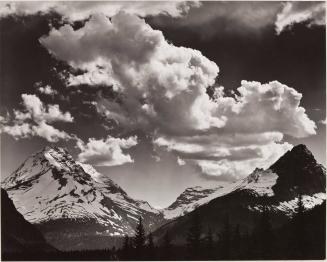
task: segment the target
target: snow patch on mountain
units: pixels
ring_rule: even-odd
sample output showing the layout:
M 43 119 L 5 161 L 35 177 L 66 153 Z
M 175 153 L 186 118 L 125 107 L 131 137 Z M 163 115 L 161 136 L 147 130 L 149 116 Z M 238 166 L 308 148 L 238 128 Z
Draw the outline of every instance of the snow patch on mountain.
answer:
M 102 182 L 104 182 L 101 179 L 102 174 L 99 173 L 92 165 L 79 162 L 75 162 L 82 167 L 84 171 L 90 175 L 94 180 L 101 183 Z
M 302 201 L 303 205 L 306 210 L 309 210 L 313 208 L 318 205 L 322 204 L 325 199 L 326 201 L 326 194 L 324 193 L 317 193 L 311 196 L 309 195 L 303 195 L 302 197 Z M 290 216 L 291 216 L 295 213 L 298 206 L 298 198 L 294 198 L 293 200 L 280 202 L 278 205 L 274 205 L 273 208 L 277 209 L 284 212 Z
M 244 190 L 248 190 L 252 192 L 258 196 L 273 196 L 274 194 L 272 187 L 276 184 L 278 176 L 277 174 L 273 172 L 269 169 L 265 170 L 257 168 L 236 187 L 235 189 L 240 190 L 240 189 Z

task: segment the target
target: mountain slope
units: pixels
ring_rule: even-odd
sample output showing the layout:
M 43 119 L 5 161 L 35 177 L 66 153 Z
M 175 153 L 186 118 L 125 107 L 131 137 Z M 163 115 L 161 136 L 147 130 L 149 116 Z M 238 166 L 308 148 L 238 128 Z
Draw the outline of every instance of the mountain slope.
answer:
M 55 251 L 55 249 L 46 243 L 45 239 L 42 235 L 33 225 L 26 221 L 23 217 L 15 208 L 12 202 L 9 198 L 7 192 L 1 188 L 1 250 L 2 254 L 14 253 L 18 253 L 33 250 L 37 250 L 45 252 L 48 251 Z
M 207 203 L 216 198 L 218 198 L 236 191 L 244 190 L 253 195 L 262 196 L 266 195 L 270 196 L 274 194 L 272 188 L 276 184 L 278 176 L 270 170 L 256 169 L 253 173 L 244 179 L 239 180 L 233 183 L 228 184 L 224 186 L 219 186 L 214 188 L 208 189 L 200 187 L 189 188 L 184 191 L 177 199 L 174 203 L 167 208 L 163 210 L 165 218 L 170 219 L 176 218 L 186 214 Z
M 186 214 L 192 211 L 199 206 L 204 202 L 209 201 L 210 198 L 214 197 L 215 193 L 224 187 L 220 186 L 213 188 L 205 188 L 198 186 L 195 187 L 188 188 L 180 195 L 179 195 L 175 202 L 174 202 L 168 207 L 162 210 L 163 214 L 166 219 L 172 219 Z
M 48 240 L 57 247 L 63 249 L 85 248 L 84 244 L 78 242 L 72 247 L 61 241 L 62 237 L 81 239 L 81 235 L 86 239 L 91 236 L 122 236 L 126 234 L 133 234 L 138 218 L 142 216 L 148 229 L 152 229 L 156 225 L 164 221 L 160 212 L 150 206 L 147 202 L 135 200 L 128 196 L 126 192 L 108 178 L 100 174 L 90 166 L 76 162 L 65 149 L 54 147 L 47 147 L 30 157 L 10 176 L 3 181 L 3 185 L 20 213 L 30 222 L 38 226 Z
M 166 224 L 155 231 L 154 236 L 157 242 L 163 241 L 164 234 L 168 231 L 171 233 L 175 243 L 185 243 L 185 239 L 192 220 L 192 216 L 197 212 L 202 221 L 203 232 L 205 232 L 209 226 L 215 234 L 221 231 L 224 220 L 228 216 L 232 225 L 239 224 L 243 230 L 248 230 L 252 228 L 257 218 L 265 206 L 269 209 L 274 226 L 280 226 L 294 214 L 297 206 L 297 196 L 300 191 L 303 195 L 303 202 L 306 209 L 308 210 L 322 203 L 326 197 L 325 192 L 325 182 L 326 172 L 324 167 L 318 164 L 309 150 L 303 144 L 295 147 L 283 156 L 267 170 L 257 169 L 246 178 L 224 187 L 217 190 L 208 196 L 199 200 L 199 207 L 193 211 Z

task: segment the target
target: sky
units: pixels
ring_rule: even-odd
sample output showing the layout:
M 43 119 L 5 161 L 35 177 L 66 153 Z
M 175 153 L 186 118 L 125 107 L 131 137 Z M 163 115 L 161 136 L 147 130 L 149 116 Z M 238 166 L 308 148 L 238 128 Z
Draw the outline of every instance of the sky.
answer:
M 133 197 L 146 200 L 155 207 L 167 207 L 187 187 L 200 185 L 210 187 L 240 179 L 248 175 L 256 168 L 267 168 L 288 150 L 300 143 L 306 144 L 320 163 L 326 165 L 326 55 L 325 2 L 199 2 L 195 1 L 179 2 L 53 2 L 0 2 L 1 54 L 0 87 L 1 175 L 2 179 L 11 174 L 28 156 L 50 144 L 65 147 L 78 161 L 91 164 L 100 172 L 110 177 Z

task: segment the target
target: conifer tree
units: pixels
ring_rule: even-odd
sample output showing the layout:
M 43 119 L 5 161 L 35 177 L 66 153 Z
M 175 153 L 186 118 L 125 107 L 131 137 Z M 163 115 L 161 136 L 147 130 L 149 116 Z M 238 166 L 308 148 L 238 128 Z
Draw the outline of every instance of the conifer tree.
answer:
M 304 220 L 305 216 L 304 215 L 305 208 L 303 202 L 303 197 L 302 193 L 298 193 L 298 200 L 297 204 L 296 213 L 294 216 L 293 221 L 293 238 L 291 241 L 291 247 L 293 244 L 293 253 L 294 259 L 306 259 L 306 251 L 308 248 L 309 243 L 308 239 L 307 228 L 306 224 Z
M 267 204 L 268 198 L 264 196 L 262 211 L 259 220 L 254 229 L 253 235 L 254 239 L 254 247 L 255 259 L 272 259 L 273 252 L 274 246 L 273 248 L 274 242 L 274 237 L 271 223 L 270 218 L 269 210 Z
M 208 227 L 208 231 L 205 239 L 205 246 L 207 257 L 208 260 L 213 259 L 213 255 L 214 243 L 213 236 L 212 232 L 211 227 Z
M 165 260 L 170 260 L 172 255 L 171 252 L 172 248 L 171 237 L 168 230 L 165 233 L 163 240 L 163 246 L 162 244 L 163 250 L 162 248 L 163 252 L 162 258 Z
M 230 257 L 230 239 L 231 237 L 229 216 L 228 213 L 225 217 L 224 221 L 224 225 L 221 236 L 221 254 L 223 259 L 229 259 Z
M 148 243 L 147 247 L 150 249 L 154 248 L 154 245 L 152 232 L 150 232 L 150 234 L 148 236 Z
M 233 246 L 233 254 L 234 258 L 238 259 L 240 255 L 241 242 L 241 238 L 240 227 L 238 223 L 234 229 L 232 242 Z
M 164 242 L 163 246 L 166 250 L 166 251 L 170 249 L 172 245 L 171 244 L 171 239 L 170 235 L 168 231 L 166 231 L 164 237 Z
M 139 221 L 137 226 L 136 229 L 134 239 L 134 245 L 136 254 L 136 259 L 142 259 L 144 253 L 146 238 L 145 232 L 142 219 L 143 218 L 139 217 Z
M 122 258 L 124 259 L 128 259 L 130 255 L 130 250 L 131 248 L 130 243 L 130 239 L 128 235 L 125 235 L 122 249 Z
M 194 212 L 191 218 L 191 224 L 189 229 L 187 233 L 187 244 L 189 251 L 189 253 L 192 259 L 198 259 L 199 253 L 200 253 L 201 241 L 201 224 L 198 212 Z
M 123 250 L 128 250 L 130 247 L 130 240 L 128 235 L 125 235 L 124 238 L 123 246 Z
M 148 236 L 147 247 L 147 253 L 149 260 L 154 260 L 155 254 L 155 248 L 153 240 L 153 236 L 151 232 L 150 233 Z

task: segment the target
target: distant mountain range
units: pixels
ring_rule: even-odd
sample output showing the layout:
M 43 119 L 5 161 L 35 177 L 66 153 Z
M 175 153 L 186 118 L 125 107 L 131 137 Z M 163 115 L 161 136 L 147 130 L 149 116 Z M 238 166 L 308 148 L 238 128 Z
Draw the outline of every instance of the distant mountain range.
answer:
M 155 240 L 160 243 L 165 232 L 169 231 L 175 243 L 183 243 L 193 213 L 198 211 L 204 225 L 218 232 L 221 228 L 223 218 L 228 215 L 233 223 L 239 224 L 244 228 L 251 228 L 256 215 L 260 214 L 264 205 L 269 207 L 276 225 L 282 224 L 294 214 L 297 203 L 297 197 L 300 192 L 303 196 L 304 204 L 306 209 L 311 209 L 315 206 L 322 203 L 325 198 L 325 188 L 326 172 L 324 167 L 316 162 L 311 152 L 303 145 L 298 145 L 284 155 L 267 170 L 257 169 L 247 177 L 228 185 L 211 188 L 194 187 L 186 189 L 167 209 L 158 210 L 150 206 L 147 202 L 133 199 L 120 187 L 107 177 L 97 172 L 92 166 L 76 162 L 66 150 L 56 147 L 47 147 L 28 158 L 14 173 L 3 181 L 2 186 L 8 193 L 18 210 L 26 220 L 36 225 L 41 231 L 49 243 L 61 250 L 103 248 L 116 244 L 124 234 L 133 235 L 138 217 L 142 216 L 147 232 L 154 231 Z

